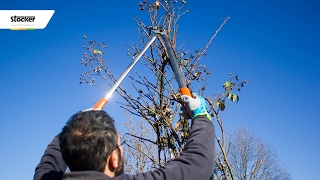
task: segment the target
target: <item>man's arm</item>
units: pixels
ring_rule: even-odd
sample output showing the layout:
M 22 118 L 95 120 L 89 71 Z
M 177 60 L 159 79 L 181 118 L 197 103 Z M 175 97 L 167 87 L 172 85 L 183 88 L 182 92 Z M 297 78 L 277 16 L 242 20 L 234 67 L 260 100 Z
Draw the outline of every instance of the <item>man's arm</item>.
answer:
M 174 173 L 173 177 L 175 177 L 171 179 L 196 180 L 207 180 L 212 174 L 214 169 L 215 151 L 215 142 L 214 140 L 215 132 L 213 124 L 205 115 L 201 115 L 194 118 L 189 137 L 184 149 L 178 158 L 174 160 L 176 165 L 172 165 L 168 162 L 168 167 L 165 169 L 170 169 L 174 171 L 177 166 L 181 166 L 181 176 L 179 176 L 179 173 Z
M 149 180 L 153 179 L 158 180 L 163 180 L 167 179 L 174 180 L 207 180 L 212 174 L 214 169 L 215 147 L 214 139 L 215 133 L 214 127 L 212 122 L 205 115 L 201 115 L 194 118 L 192 127 L 189 136 L 189 138 L 183 151 L 180 156 L 170 162 L 163 167 L 156 170 L 138 174 L 134 176 L 129 177 L 129 179 L 140 180 Z M 122 177 L 117 177 L 114 179 L 122 179 Z
M 192 119 L 193 124 L 190 131 L 189 137 L 185 146 L 179 157 L 170 162 L 164 166 L 151 172 L 141 173 L 131 179 L 139 180 L 150 179 L 163 180 L 167 179 L 174 180 L 207 180 L 212 174 L 214 169 L 215 151 L 215 145 L 214 140 L 215 132 L 213 124 L 211 118 L 206 109 L 206 103 L 205 99 L 200 96 L 194 93 L 192 98 L 183 94 L 181 97 L 185 104 L 186 105 L 181 107 L 183 117 Z
M 34 180 L 61 180 L 62 176 L 65 171 L 67 167 L 67 166 L 62 157 L 61 150 L 60 151 L 59 139 L 57 135 L 48 146 L 44 154 L 41 158 L 40 162 L 37 166 L 35 170 Z

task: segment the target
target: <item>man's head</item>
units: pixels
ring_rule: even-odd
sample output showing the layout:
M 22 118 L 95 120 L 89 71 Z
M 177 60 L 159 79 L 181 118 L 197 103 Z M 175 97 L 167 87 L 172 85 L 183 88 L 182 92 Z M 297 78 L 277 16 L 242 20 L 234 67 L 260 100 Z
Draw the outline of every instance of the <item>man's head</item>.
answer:
M 60 144 L 63 158 L 71 171 L 80 171 L 93 170 L 103 172 L 108 175 L 111 176 L 117 175 L 123 173 L 123 168 L 122 149 L 120 146 L 120 139 L 114 125 L 114 121 L 105 111 L 87 111 L 83 112 L 79 112 L 72 116 L 63 129 L 60 135 Z

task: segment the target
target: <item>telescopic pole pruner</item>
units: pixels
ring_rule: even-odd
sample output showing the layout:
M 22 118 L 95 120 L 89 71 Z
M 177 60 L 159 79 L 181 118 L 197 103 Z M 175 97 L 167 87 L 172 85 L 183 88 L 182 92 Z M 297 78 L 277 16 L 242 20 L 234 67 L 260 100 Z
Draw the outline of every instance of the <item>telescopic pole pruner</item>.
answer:
M 173 49 L 170 43 L 169 38 L 167 34 L 163 28 L 158 28 L 160 29 L 154 29 L 151 31 L 155 34 L 145 46 L 142 50 L 134 59 L 131 63 L 126 69 L 120 77 L 110 89 L 107 93 L 104 98 L 102 98 L 97 102 L 93 108 L 93 110 L 102 110 L 105 105 L 107 104 L 108 100 L 112 94 L 123 80 L 145 52 L 151 45 L 154 42 L 159 34 L 164 41 L 165 45 L 170 61 L 170 63 L 174 73 L 179 86 L 179 90 L 182 95 L 186 95 L 192 97 L 191 91 L 187 88 L 186 83 L 184 76 L 180 70 L 179 66 L 176 59 Z

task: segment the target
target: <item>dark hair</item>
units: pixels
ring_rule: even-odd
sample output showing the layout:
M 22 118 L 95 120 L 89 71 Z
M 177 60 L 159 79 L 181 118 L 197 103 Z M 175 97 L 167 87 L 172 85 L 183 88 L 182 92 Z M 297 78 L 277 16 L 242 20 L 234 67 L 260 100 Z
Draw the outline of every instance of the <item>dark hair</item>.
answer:
M 111 152 L 116 149 L 117 145 L 117 133 L 116 129 L 114 125 L 114 121 L 106 112 L 102 111 L 95 111 L 91 111 L 79 112 L 72 116 L 65 126 L 60 134 L 60 145 L 63 158 L 71 171 L 78 171 L 93 170 L 97 171 L 104 172 L 106 161 Z

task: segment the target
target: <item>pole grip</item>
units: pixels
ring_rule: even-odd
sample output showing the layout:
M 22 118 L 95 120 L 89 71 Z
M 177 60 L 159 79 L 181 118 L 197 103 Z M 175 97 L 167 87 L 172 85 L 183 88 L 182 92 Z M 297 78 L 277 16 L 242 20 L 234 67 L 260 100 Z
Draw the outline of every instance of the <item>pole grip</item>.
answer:
M 179 90 L 182 95 L 186 95 L 190 97 L 193 97 L 193 95 L 192 95 L 190 90 L 186 87 L 183 87 L 179 89 Z M 190 114 L 189 110 L 188 109 L 187 107 L 186 111 L 187 109 L 186 114 L 187 116 L 191 117 Z M 184 106 L 186 106 L 185 103 Z
M 108 100 L 104 98 L 101 98 L 95 105 L 93 108 L 93 110 L 102 110 L 105 105 L 107 104 Z
M 192 97 L 193 97 L 190 90 L 186 87 L 183 87 L 179 89 L 179 90 L 182 95 L 186 95 Z

